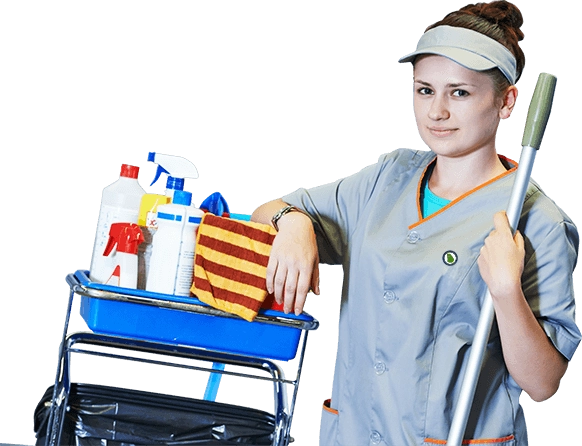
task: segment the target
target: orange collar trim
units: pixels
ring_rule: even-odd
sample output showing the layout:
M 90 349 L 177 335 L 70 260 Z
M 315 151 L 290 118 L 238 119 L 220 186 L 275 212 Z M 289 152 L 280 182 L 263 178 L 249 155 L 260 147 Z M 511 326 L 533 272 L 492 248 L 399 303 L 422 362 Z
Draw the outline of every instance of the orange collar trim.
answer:
M 409 226 L 408 229 L 412 229 L 442 213 L 463 199 L 481 189 L 514 172 L 518 168 L 518 163 L 502 155 L 498 155 L 502 160 L 514 166 L 514 167 L 467 192 L 458 197 L 442 208 L 438 211 L 425 218 L 422 217 L 421 202 L 420 204 L 421 191 L 423 179 L 428 169 L 436 160 L 436 158 L 426 166 L 419 180 L 419 183 L 417 189 L 417 196 L 416 200 L 418 216 L 419 220 L 415 223 Z

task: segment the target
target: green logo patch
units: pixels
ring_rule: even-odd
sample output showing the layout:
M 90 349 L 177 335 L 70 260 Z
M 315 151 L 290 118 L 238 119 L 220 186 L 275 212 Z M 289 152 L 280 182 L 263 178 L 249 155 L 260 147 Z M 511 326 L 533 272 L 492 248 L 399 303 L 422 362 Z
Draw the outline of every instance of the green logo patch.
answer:
M 451 266 L 457 263 L 458 258 L 457 254 L 453 251 L 449 250 L 444 253 L 442 258 L 444 263 L 447 265 Z

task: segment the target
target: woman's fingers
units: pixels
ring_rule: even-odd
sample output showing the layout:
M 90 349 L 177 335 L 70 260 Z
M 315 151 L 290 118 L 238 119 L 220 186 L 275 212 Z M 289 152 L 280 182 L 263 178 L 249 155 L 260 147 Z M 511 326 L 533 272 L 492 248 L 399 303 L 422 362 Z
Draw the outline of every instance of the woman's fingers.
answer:
M 284 308 L 285 312 L 289 312 L 289 308 L 292 308 L 293 302 L 290 302 L 291 294 L 294 293 L 294 280 L 293 275 L 289 271 L 285 264 L 281 262 L 277 262 L 276 269 L 273 279 L 273 286 L 272 290 L 275 300 L 279 305 L 284 304 Z
M 482 276 L 487 284 L 492 295 L 503 295 L 508 290 L 521 286 L 521 276 L 523 272 L 525 251 L 523 238 L 518 231 L 513 236 L 507 217 L 504 212 L 500 212 L 494 215 L 495 229 L 488 235 L 481 250 L 478 261 L 478 265 Z
M 514 240 L 518 249 L 523 252 L 525 253 L 525 242 L 523 237 L 519 230 L 517 230 L 514 236 Z
M 291 313 L 300 314 L 303 310 L 307 296 L 311 287 L 311 278 L 312 274 L 310 268 L 297 269 L 299 268 L 286 268 L 282 267 L 278 269 L 275 279 L 275 299 L 280 303 L 284 303 L 284 309 L 285 313 Z
M 273 294 L 276 302 L 283 305 L 286 313 L 294 312 L 298 314 L 302 312 L 307 295 L 311 289 L 319 294 L 319 259 L 316 240 L 311 220 L 302 213 L 294 213 L 289 217 L 281 220 L 279 230 L 273 242 L 266 272 L 266 283 L 267 291 Z
M 269 294 L 273 294 L 275 289 L 274 283 L 275 277 L 277 270 L 277 260 L 271 255 L 268 262 L 266 272 L 266 289 Z M 282 303 L 277 300 L 277 303 Z
M 283 292 L 284 304 L 284 312 L 288 313 L 292 312 L 296 304 L 297 297 L 296 294 L 298 283 L 299 278 L 297 272 L 292 270 L 288 270 L 285 278 L 285 282 L 282 288 Z
M 506 232 L 504 233 L 509 233 L 511 232 L 511 228 L 509 224 L 508 218 L 505 212 L 501 211 L 494 214 L 494 225 L 496 230 Z
M 271 256 L 267 268 L 267 275 L 266 279 L 267 291 L 273 294 L 276 302 L 279 304 L 284 304 L 284 311 L 287 313 L 294 312 L 299 315 L 303 310 L 307 295 L 311 291 L 319 295 L 319 273 L 318 262 L 313 269 L 308 265 L 301 267 L 291 267 Z
M 318 275 L 318 265 L 315 265 L 315 268 L 307 268 L 300 272 L 298 277 L 296 290 L 293 298 L 294 302 L 294 311 L 296 315 L 300 314 L 303 310 L 308 293 L 313 289 L 312 283 L 314 282 L 313 277 Z
M 319 259 L 318 254 L 315 259 L 311 276 L 311 285 L 310 287 L 314 294 L 318 295 L 320 294 L 319 279 L 320 281 L 319 272 Z

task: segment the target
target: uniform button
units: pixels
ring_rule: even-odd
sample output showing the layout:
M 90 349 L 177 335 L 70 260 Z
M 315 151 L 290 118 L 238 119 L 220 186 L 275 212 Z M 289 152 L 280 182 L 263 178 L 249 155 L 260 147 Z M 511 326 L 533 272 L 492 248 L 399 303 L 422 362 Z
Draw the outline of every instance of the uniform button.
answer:
M 385 290 L 384 293 L 384 299 L 386 303 L 393 303 L 397 298 L 395 292 L 391 290 Z
M 382 436 L 376 431 L 372 431 L 370 435 L 370 440 L 372 444 L 379 444 L 382 440 Z
M 385 363 L 381 362 L 376 362 L 374 366 L 375 372 L 378 375 L 382 375 L 387 369 Z
M 411 231 L 408 235 L 407 237 L 407 241 L 412 244 L 413 244 L 417 243 L 420 239 L 420 235 L 419 233 L 415 231 Z

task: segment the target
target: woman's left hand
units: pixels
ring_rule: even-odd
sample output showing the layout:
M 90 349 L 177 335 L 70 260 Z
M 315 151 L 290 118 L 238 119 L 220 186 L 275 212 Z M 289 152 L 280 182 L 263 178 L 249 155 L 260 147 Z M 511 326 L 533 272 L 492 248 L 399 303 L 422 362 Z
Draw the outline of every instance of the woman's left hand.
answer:
M 481 250 L 478 264 L 481 275 L 488 287 L 493 298 L 507 294 L 511 295 L 518 287 L 521 289 L 521 278 L 524 268 L 524 258 L 525 254 L 524 239 L 518 230 L 513 236 L 506 213 L 502 211 L 494 214 L 494 222 L 495 228 L 485 240 L 484 245 Z

